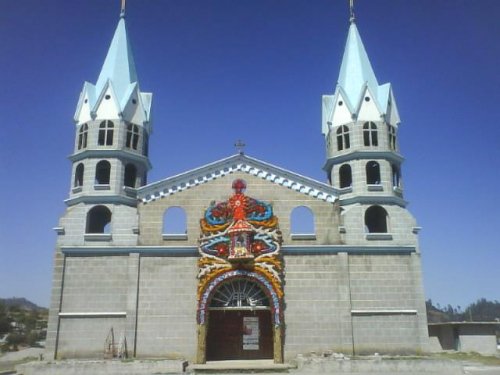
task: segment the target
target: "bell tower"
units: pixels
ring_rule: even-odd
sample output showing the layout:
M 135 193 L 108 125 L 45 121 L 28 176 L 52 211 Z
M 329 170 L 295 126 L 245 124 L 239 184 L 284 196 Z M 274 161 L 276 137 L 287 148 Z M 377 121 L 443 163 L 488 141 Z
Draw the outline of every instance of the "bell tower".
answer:
M 125 242 L 130 243 L 132 230 L 113 220 L 114 213 L 132 208 L 134 213 L 137 205 L 136 189 L 147 184 L 147 172 L 152 168 L 148 156 L 148 142 L 151 131 L 150 113 L 152 94 L 141 92 L 139 85 L 134 60 L 125 22 L 125 13 L 123 5 L 120 18 L 96 83 L 85 82 L 79 98 L 74 118 L 75 124 L 75 134 L 74 151 L 70 157 L 72 164 L 71 188 L 66 203 L 68 207 L 77 207 L 87 217 L 79 222 L 85 223 L 85 228 L 79 228 L 84 234 L 85 241 L 102 240 L 115 242 L 129 238 Z
M 397 139 L 400 122 L 398 110 L 392 88 L 390 83 L 379 84 L 358 31 L 351 3 L 351 13 L 349 29 L 334 95 L 323 95 L 322 130 L 326 145 L 326 161 L 324 168 L 331 185 L 339 190 L 340 196 L 339 202 L 342 206 L 347 226 L 354 228 L 362 228 L 361 233 L 351 239 L 357 242 L 363 238 L 372 240 L 393 239 L 392 234 L 397 231 L 397 223 L 390 211 L 398 211 L 397 217 L 406 212 L 401 176 L 401 167 L 403 159 L 400 153 Z M 346 214 L 355 207 L 356 215 Z M 342 227 L 341 233 L 346 230 Z

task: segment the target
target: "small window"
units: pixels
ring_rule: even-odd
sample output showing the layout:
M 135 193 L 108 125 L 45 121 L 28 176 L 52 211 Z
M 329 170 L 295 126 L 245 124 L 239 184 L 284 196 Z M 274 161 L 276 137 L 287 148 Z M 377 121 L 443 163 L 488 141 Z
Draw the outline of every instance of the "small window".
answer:
M 315 231 L 314 216 L 310 208 L 304 206 L 300 206 L 294 208 L 291 213 L 290 220 L 290 231 L 293 239 L 315 239 Z
M 340 188 L 346 188 L 352 186 L 352 170 L 350 165 L 349 164 L 345 164 L 340 167 L 339 172 L 339 180 L 340 178 L 339 184 Z
M 366 122 L 363 126 L 363 133 L 364 145 L 367 146 L 378 146 L 378 136 L 377 127 L 375 123 L 371 122 Z
M 107 207 L 103 206 L 94 206 L 87 214 L 86 233 L 110 233 L 111 215 L 112 217 L 111 211 Z
M 111 165 L 108 161 L 104 160 L 97 163 L 96 167 L 95 184 L 100 185 L 109 185 L 110 181 L 110 177 Z
M 135 165 L 128 163 L 125 167 L 124 180 L 124 184 L 125 186 L 135 188 L 136 186 L 137 173 L 137 169 Z
M 83 124 L 80 128 L 79 132 L 78 141 L 78 150 L 83 149 L 87 147 L 88 127 L 88 125 L 87 124 Z
M 371 161 L 366 164 L 366 174 L 367 184 L 373 185 L 377 185 L 381 183 L 380 171 L 380 167 L 378 162 L 374 161 Z
M 186 214 L 184 209 L 180 207 L 169 207 L 165 212 L 163 218 L 163 232 L 164 236 L 170 236 L 174 237 L 178 240 L 187 235 L 187 219 Z
M 398 187 L 399 189 L 400 185 L 401 181 L 400 182 L 401 177 L 400 174 L 400 170 L 398 166 L 394 165 L 392 165 L 392 179 L 393 187 Z
M 135 150 L 137 150 L 139 139 L 139 127 L 136 125 L 132 124 L 128 124 L 127 128 L 126 141 L 126 147 Z
M 84 167 L 83 163 L 81 163 L 77 165 L 75 172 L 74 187 L 79 187 L 83 186 L 84 171 Z
M 343 125 L 343 126 L 339 127 L 336 132 L 337 136 L 337 145 L 338 151 L 351 148 L 350 147 L 350 142 L 349 129 L 347 126 Z
M 386 210 L 380 206 L 371 206 L 366 210 L 365 215 L 365 228 L 366 232 L 371 233 L 387 233 L 387 226 L 388 228 L 387 221 L 388 215 Z
M 390 125 L 388 125 L 388 138 L 389 148 L 394 151 L 396 150 L 396 131 L 394 126 Z
M 101 123 L 99 127 L 98 140 L 98 145 L 103 146 L 111 146 L 113 143 L 114 125 L 112 121 L 107 120 L 102 122 Z

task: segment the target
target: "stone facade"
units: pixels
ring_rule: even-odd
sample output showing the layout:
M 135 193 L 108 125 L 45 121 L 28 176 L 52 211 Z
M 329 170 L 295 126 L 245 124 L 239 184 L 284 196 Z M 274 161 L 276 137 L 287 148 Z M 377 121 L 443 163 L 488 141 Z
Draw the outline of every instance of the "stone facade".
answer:
M 216 328 L 228 335 L 216 343 L 222 347 L 225 340 L 249 340 L 250 326 L 233 323 L 243 315 L 254 323 L 256 314 L 269 314 L 270 325 L 257 325 L 259 333 L 273 341 L 265 350 L 253 341 L 242 345 L 241 358 L 274 358 L 275 362 L 290 361 L 300 353 L 330 351 L 357 354 L 378 352 L 402 354 L 426 351 L 428 339 L 416 221 L 405 207 L 399 173 L 402 161 L 395 139 L 399 119 L 392 92 L 388 86 L 379 86 L 379 96 L 371 94 L 376 83 L 369 62 L 354 66 L 366 79 L 357 110 L 348 103 L 353 92 L 342 72 L 335 95 L 324 97 L 323 127 L 327 150 L 327 160 L 324 168 L 331 184 L 324 184 L 240 153 L 173 177 L 146 185 L 146 174 L 150 166 L 147 154 L 151 94 L 141 93 L 132 77 L 117 77 L 111 73 L 104 85 L 112 61 L 132 62 L 122 17 L 107 55 L 118 55 L 118 60 L 107 57 L 97 85 L 85 84 L 76 115 L 75 149 L 68 207 L 59 222 L 47 343 L 48 358 L 95 358 L 122 353 L 141 358 L 185 359 L 191 362 L 205 362 L 210 341 L 210 314 L 228 313 L 235 321 Z M 231 235 L 236 229 L 245 234 L 245 257 L 233 259 L 224 254 L 228 246 L 234 251 L 236 238 Z M 352 22 L 346 49 L 361 48 L 358 55 L 367 55 Z M 255 288 L 235 291 L 224 300 L 215 303 L 215 295 L 225 285 Z M 242 193 L 255 207 L 236 208 L 226 202 Z M 113 122 L 110 145 L 100 142 L 102 127 L 108 121 Z M 183 214 L 176 218 L 176 231 L 170 232 L 169 214 L 174 207 Z M 222 247 L 202 248 L 201 238 L 210 239 L 212 234 Z M 115 108 L 107 100 L 114 93 L 124 96 L 113 103 L 128 103 L 125 108 Z M 234 197 L 231 187 L 235 180 L 245 180 L 245 194 L 235 188 Z M 311 225 L 304 233 L 293 226 L 309 219 Z M 346 53 L 342 64 L 359 64 Z M 225 347 L 218 355 L 234 355 L 231 347 Z M 147 117 L 137 114 L 138 97 Z M 300 209 L 310 213 L 308 218 L 295 215 Z M 110 92 L 109 85 L 130 88 Z M 131 145 L 132 134 L 137 134 L 137 148 Z M 365 126 L 372 126 L 369 140 L 365 133 Z M 88 99 L 98 97 L 102 100 L 88 105 Z M 97 166 L 103 161 L 107 162 L 104 172 Z M 88 133 L 84 144 L 80 139 L 84 131 Z M 97 181 L 100 173 L 105 175 L 104 183 Z M 260 242 L 268 253 L 254 245 Z M 377 112 L 386 104 L 385 113 Z M 213 213 L 212 209 L 229 211 Z

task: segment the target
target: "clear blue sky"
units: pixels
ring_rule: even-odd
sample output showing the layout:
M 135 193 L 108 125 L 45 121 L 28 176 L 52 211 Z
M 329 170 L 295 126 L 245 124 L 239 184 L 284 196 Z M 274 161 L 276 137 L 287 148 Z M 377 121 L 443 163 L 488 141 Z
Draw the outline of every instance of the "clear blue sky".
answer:
M 348 0 L 127 0 L 127 22 L 142 91 L 153 92 L 154 129 L 150 146 L 153 168 L 148 180 L 155 181 L 236 153 L 232 145 L 237 138 L 245 139 L 246 154 L 322 181 L 325 152 L 321 131 L 321 94 L 333 94 L 348 28 Z M 425 295 L 438 303 L 464 306 L 481 297 L 500 300 L 500 188 L 500 21 L 500 0 L 360 0 L 356 2 L 357 25 L 380 84 L 392 82 L 401 116 L 400 145 L 407 162 L 402 165 L 406 199 L 422 230 L 421 238 Z M 84 80 L 95 83 L 118 20 L 120 0 L 4 0 L 0 2 L 0 119 L 0 193 L 3 201 L 0 216 L 0 297 L 22 296 L 48 307 L 51 284 L 53 252 L 57 235 L 52 231 L 64 209 L 70 186 L 70 163 L 66 158 L 72 151 L 74 139 L 73 115 Z

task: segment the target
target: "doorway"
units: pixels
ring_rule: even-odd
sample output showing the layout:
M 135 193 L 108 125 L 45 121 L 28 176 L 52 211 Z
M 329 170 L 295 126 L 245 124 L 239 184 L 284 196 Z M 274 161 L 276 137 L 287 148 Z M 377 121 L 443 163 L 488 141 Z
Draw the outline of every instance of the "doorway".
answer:
M 232 360 L 241 359 L 245 360 L 260 359 L 273 359 L 273 333 L 271 321 L 271 315 L 269 310 L 248 311 L 242 310 L 212 310 L 209 314 L 209 325 L 207 335 L 207 360 L 211 361 L 222 360 Z
M 206 359 L 210 361 L 218 360 L 255 359 L 273 359 L 274 352 L 273 343 L 273 326 L 269 299 L 259 284 L 246 278 L 237 278 L 221 284 L 214 293 L 208 309 L 209 315 L 206 342 Z

